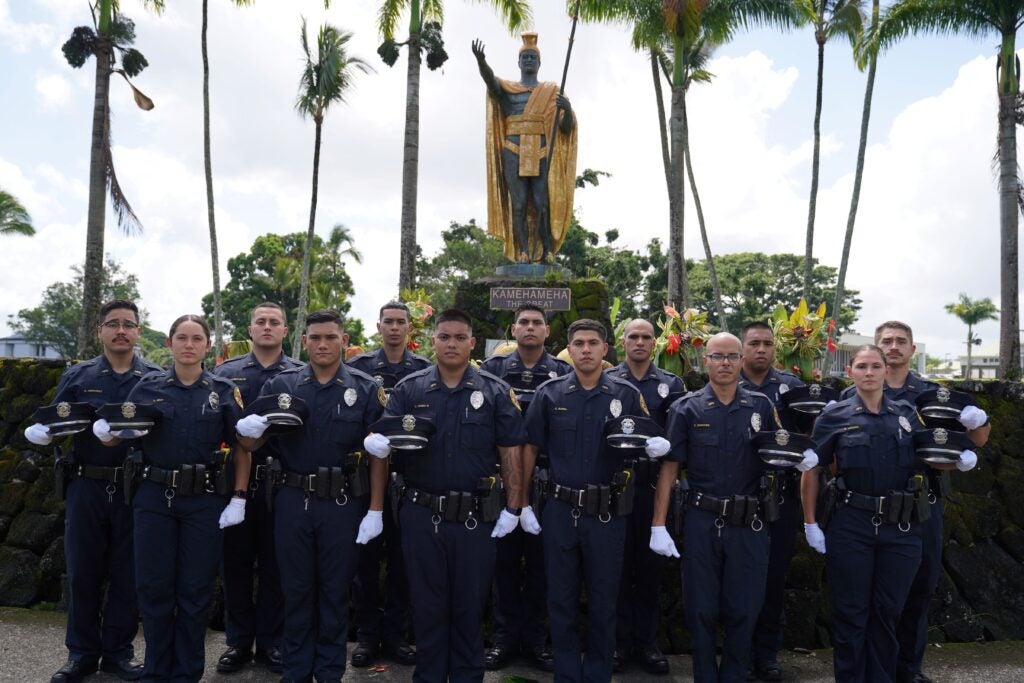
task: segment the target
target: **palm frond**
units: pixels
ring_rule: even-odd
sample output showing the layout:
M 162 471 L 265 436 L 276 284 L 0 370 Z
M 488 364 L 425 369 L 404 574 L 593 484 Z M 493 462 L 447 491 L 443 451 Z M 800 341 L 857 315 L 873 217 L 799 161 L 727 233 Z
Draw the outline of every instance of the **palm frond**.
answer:
M 110 118 L 109 109 L 104 134 L 104 139 L 103 143 L 106 184 L 117 220 L 118 228 L 126 235 L 132 236 L 143 233 L 143 226 L 128 201 L 121 187 L 117 178 L 112 156 L 112 141 L 110 133 Z
M 911 35 L 924 34 L 949 35 L 953 34 L 978 37 L 1000 30 L 1000 26 L 992 21 L 993 17 L 979 10 L 978 4 L 948 0 L 901 0 L 887 9 L 880 20 L 876 35 L 871 39 L 881 51 Z M 999 4 L 1017 5 L 1018 17 L 1023 13 L 1021 3 L 1016 1 L 998 0 Z
M 31 223 L 31 218 L 28 212 L 15 197 L 0 189 L 0 234 L 19 234 L 30 236 L 35 234 L 35 230 Z
M 377 19 L 377 24 L 378 30 L 382 38 L 387 39 L 394 39 L 394 38 L 402 12 L 408 7 L 409 0 L 382 0 Z

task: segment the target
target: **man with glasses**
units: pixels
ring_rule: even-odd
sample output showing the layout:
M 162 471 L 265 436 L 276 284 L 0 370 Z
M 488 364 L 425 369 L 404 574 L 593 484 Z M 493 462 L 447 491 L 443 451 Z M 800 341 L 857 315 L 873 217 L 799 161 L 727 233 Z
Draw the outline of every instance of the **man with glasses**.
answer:
M 665 527 L 670 495 L 681 467 L 686 469 L 689 494 L 683 526 L 686 542 L 682 559 L 682 600 L 693 642 L 694 681 L 744 681 L 747 675 L 751 638 L 764 593 L 770 541 L 759 494 L 763 466 L 751 440 L 757 431 L 782 428 L 769 398 L 738 386 L 743 353 L 740 339 L 728 333 L 717 333 L 707 342 L 704 358 L 710 380 L 707 386 L 680 399 L 671 407 L 666 432 L 672 447 L 660 471 L 652 522 L 651 549 L 664 556 L 680 556 Z M 720 666 L 716 660 L 716 639 L 719 622 L 725 630 Z M 818 462 L 810 449 L 799 466 L 802 472 Z
M 138 629 L 133 552 L 132 510 L 124 502 L 120 473 L 127 453 L 127 444 L 107 448 L 87 429 L 75 435 L 70 467 L 64 469 L 71 481 L 57 482 L 59 488 L 66 484 L 64 539 L 68 582 L 70 591 L 65 642 L 69 652 L 67 663 L 51 677 L 51 683 L 75 683 L 100 669 L 124 680 L 137 680 L 143 673 L 142 665 L 134 662 L 133 640 Z M 140 335 L 138 306 L 127 300 L 114 300 L 101 307 L 98 334 L 104 350 L 98 357 L 71 366 L 63 375 L 52 403 L 60 408 L 60 404 L 89 403 L 93 408 L 124 401 L 143 375 L 161 368 L 136 356 L 134 350 Z M 24 431 L 27 439 L 36 445 L 49 445 L 52 439 L 46 426 L 34 423 Z

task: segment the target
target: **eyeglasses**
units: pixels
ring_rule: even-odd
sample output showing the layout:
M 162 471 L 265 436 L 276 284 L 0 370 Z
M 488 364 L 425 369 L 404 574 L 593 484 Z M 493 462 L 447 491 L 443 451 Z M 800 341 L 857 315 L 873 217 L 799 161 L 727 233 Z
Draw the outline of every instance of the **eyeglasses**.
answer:
M 719 353 L 711 353 L 704 356 L 713 363 L 721 363 L 727 360 L 733 363 L 739 362 L 742 356 L 738 353 L 731 353 L 727 354 Z
M 100 326 L 109 330 L 116 330 L 121 328 L 127 331 L 131 331 L 139 328 L 139 326 L 136 322 L 130 321 L 110 320 L 102 323 Z

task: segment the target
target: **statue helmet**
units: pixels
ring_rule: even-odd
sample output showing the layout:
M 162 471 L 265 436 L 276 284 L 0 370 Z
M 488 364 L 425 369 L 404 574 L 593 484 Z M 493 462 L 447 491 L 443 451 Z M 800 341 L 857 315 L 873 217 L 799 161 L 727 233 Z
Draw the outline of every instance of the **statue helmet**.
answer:
M 519 55 L 526 51 L 533 51 L 540 55 L 540 51 L 537 43 L 538 41 L 538 34 L 535 32 L 524 32 L 521 36 L 523 44 L 520 48 Z

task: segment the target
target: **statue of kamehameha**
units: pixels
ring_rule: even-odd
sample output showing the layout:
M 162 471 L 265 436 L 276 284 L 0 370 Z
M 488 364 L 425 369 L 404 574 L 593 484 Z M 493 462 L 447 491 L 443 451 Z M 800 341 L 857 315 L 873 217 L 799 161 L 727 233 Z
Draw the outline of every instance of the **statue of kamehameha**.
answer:
M 556 83 L 538 82 L 537 75 L 541 62 L 536 33 L 524 33 L 519 54 L 520 82 L 507 81 L 496 77 L 486 61 L 482 41 L 474 40 L 472 50 L 477 59 L 481 75 L 487 87 L 487 127 L 486 138 L 488 209 L 488 233 L 504 240 L 504 253 L 508 259 L 520 262 L 550 262 L 562 244 L 572 216 L 577 146 L 575 117 L 568 99 L 561 93 Z M 555 116 L 559 117 L 554 141 L 549 140 L 555 127 Z

